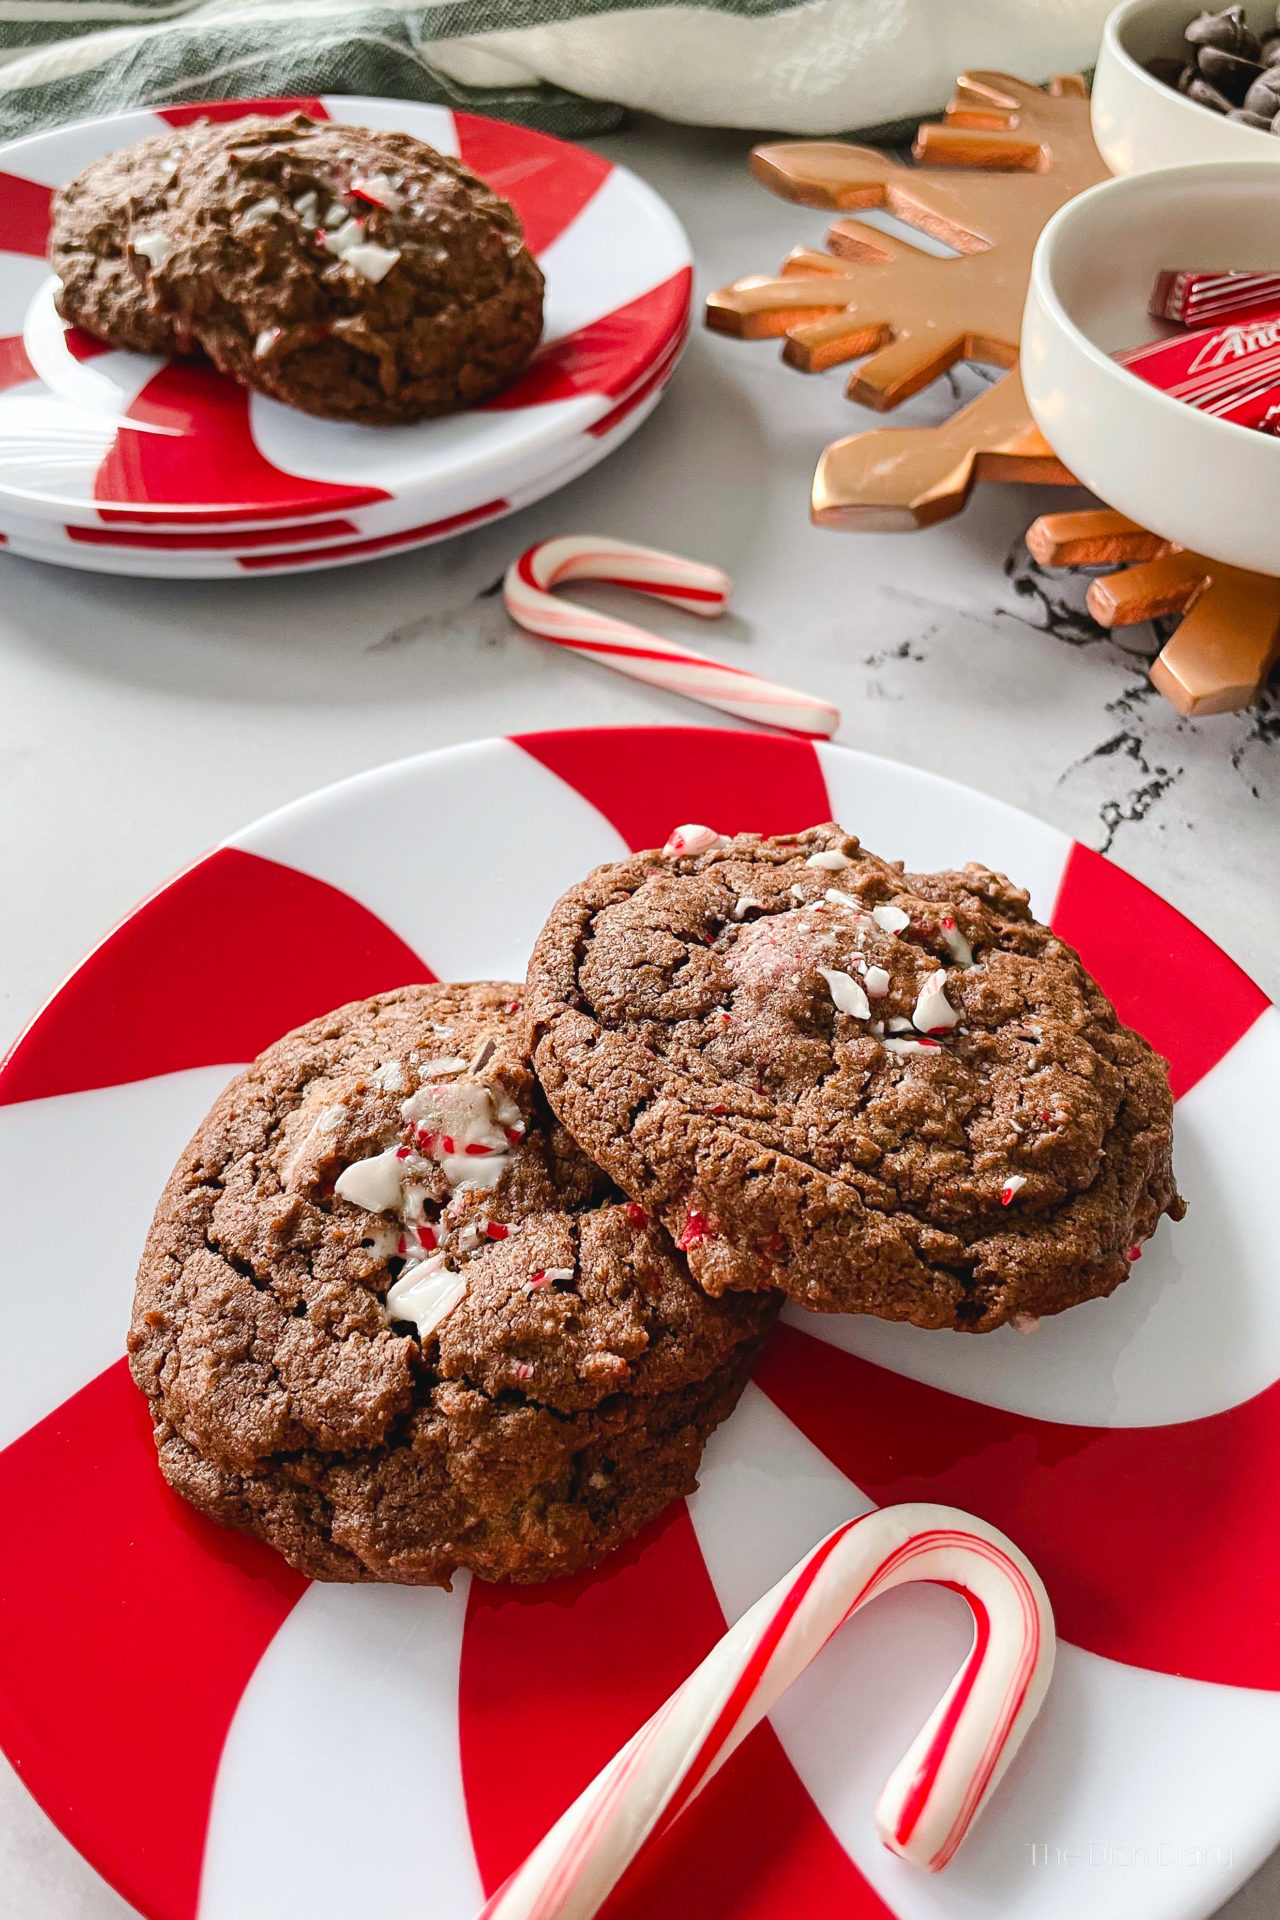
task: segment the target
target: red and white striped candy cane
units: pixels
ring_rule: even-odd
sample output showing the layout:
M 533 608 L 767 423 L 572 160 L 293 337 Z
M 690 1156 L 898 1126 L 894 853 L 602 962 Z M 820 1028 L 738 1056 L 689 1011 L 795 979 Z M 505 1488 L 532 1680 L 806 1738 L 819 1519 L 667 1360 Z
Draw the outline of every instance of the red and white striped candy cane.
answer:
M 875 1811 L 878 1836 L 887 1848 L 931 1872 L 946 1866 L 1015 1753 L 1042 1702 L 1054 1666 L 1055 1636 L 1049 1601 L 1036 1571 L 1012 1543 L 982 1520 L 940 1505 L 912 1504 L 875 1511 L 838 1527 L 734 1625 L 697 1669 L 603 1770 L 484 1909 L 480 1920 L 590 1920 L 637 1855 L 671 1825 L 838 1629 L 869 1601 L 896 1586 L 925 1580 L 960 1591 L 972 1610 L 975 1632 L 970 1652 L 941 1701 L 887 1782 Z
M 564 536 L 533 546 L 510 566 L 504 582 L 504 602 L 511 617 L 525 629 L 654 686 L 679 693 L 742 718 L 813 737 L 829 738 L 839 725 L 840 713 L 830 704 L 759 677 L 739 666 L 719 661 L 601 613 L 556 599 L 549 589 L 568 580 L 595 580 L 629 588 L 711 619 L 724 612 L 732 583 L 719 569 L 604 536 Z

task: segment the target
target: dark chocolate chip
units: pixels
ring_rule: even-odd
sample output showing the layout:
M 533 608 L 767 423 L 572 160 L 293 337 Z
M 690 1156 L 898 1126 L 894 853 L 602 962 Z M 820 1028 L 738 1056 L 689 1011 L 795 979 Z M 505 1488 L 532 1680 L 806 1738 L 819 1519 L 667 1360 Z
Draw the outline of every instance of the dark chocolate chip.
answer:
M 1257 37 L 1248 27 L 1242 6 L 1233 5 L 1216 14 L 1207 12 L 1200 15 L 1186 29 L 1185 40 L 1195 48 L 1209 47 L 1257 61 L 1260 53 L 1260 45 Z
M 1262 116 L 1270 121 L 1280 109 L 1280 73 L 1264 73 L 1250 87 L 1242 103 L 1245 110 L 1253 114 Z
M 1242 103 L 1250 87 L 1265 71 L 1259 62 L 1211 47 L 1200 49 L 1197 62 L 1200 74 L 1236 104 Z
M 1189 84 L 1186 89 L 1188 97 L 1220 113 L 1225 114 L 1231 111 L 1235 103 L 1198 74 Z
M 1181 60 L 1162 57 L 1150 59 L 1146 64 L 1146 71 L 1162 83 L 1175 88 L 1183 71 L 1194 71 L 1185 67 Z

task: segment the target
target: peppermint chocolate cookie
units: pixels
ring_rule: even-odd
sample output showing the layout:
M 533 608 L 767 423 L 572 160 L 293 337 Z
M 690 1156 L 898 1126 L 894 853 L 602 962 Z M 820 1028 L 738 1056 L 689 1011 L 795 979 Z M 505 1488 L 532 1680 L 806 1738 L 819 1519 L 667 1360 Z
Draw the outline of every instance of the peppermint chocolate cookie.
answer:
M 161 1200 L 140 1267 L 129 1347 L 134 1378 L 150 1400 L 161 1467 L 170 1484 L 208 1514 L 267 1539 L 294 1565 L 317 1578 L 445 1585 L 459 1565 L 494 1580 L 539 1581 L 592 1564 L 693 1486 L 704 1439 L 734 1405 L 776 1306 L 766 1295 L 713 1303 L 694 1285 L 665 1232 L 590 1163 L 545 1106 L 524 1049 L 517 986 L 415 986 L 345 1007 L 285 1037 L 228 1086 L 178 1165 Z
M 777 1286 L 805 1306 L 979 1332 L 1052 1313 L 1115 1289 L 1163 1214 L 1182 1215 L 1170 1162 L 1172 1103 L 1163 1060 L 1117 1014 L 1071 949 L 1031 917 L 1026 893 L 977 864 L 949 874 L 908 875 L 830 824 L 793 837 L 724 839 L 705 828 L 679 829 L 666 848 L 599 868 L 558 903 L 537 944 L 528 981 L 535 1064 L 551 1104 L 580 1145 L 671 1232 L 709 1295 Z
M 182 333 L 178 316 L 168 311 L 154 294 L 151 278 L 155 266 L 170 250 L 167 228 L 176 211 L 176 187 L 181 159 L 210 131 L 204 128 L 174 129 L 98 158 L 54 194 L 51 211 L 49 262 L 62 283 L 55 302 L 65 319 L 118 348 L 168 356 L 189 350 L 191 340 Z

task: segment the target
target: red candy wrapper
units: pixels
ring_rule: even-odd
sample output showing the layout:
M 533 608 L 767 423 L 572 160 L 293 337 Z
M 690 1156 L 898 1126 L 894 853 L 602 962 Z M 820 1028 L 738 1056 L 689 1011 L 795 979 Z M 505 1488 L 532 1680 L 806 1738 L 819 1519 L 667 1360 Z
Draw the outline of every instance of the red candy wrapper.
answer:
M 1166 270 L 1158 276 L 1148 309 L 1154 316 L 1190 326 L 1228 322 L 1280 305 L 1280 271 L 1222 271 Z
M 1199 409 L 1255 427 L 1276 397 L 1271 390 L 1280 386 L 1280 306 L 1252 320 L 1203 328 L 1115 354 L 1116 361 L 1163 391 Z M 1266 394 L 1268 404 L 1254 417 L 1249 417 L 1254 401 Z

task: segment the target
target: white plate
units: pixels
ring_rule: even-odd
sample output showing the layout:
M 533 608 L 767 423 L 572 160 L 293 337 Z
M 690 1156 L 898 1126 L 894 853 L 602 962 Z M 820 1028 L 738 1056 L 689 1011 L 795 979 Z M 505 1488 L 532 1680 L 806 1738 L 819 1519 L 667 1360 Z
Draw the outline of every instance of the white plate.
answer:
M 985 1514 L 1029 1551 L 1051 1590 L 1063 1645 L 1043 1717 L 955 1863 L 929 1879 L 876 1845 L 871 1810 L 879 1785 L 949 1678 L 969 1636 L 955 1596 L 916 1588 L 882 1601 L 830 1646 L 695 1813 L 651 1910 L 669 1920 L 886 1920 L 1192 1920 L 1210 1914 L 1280 1839 L 1280 1644 L 1273 1492 L 1280 1474 L 1280 1310 L 1272 1197 L 1280 1154 L 1280 1023 L 1262 995 L 1208 939 L 1117 868 L 1044 825 L 966 789 L 843 749 L 725 730 L 641 729 L 544 735 L 448 750 L 372 772 L 271 815 L 179 876 L 112 934 L 55 996 L 0 1072 L 0 1227 L 6 1334 L 0 1346 L 0 1736 L 29 1786 L 86 1856 L 153 1920 L 462 1920 L 740 1610 L 836 1521 L 885 1499 L 941 1499 Z M 724 829 L 796 830 L 831 814 L 913 867 L 980 859 L 1018 876 L 1118 1002 L 1171 1058 L 1186 1222 L 1163 1225 L 1123 1289 L 1023 1335 L 961 1336 L 790 1310 L 739 1409 L 710 1445 L 699 1490 L 594 1575 L 543 1589 L 495 1589 L 459 1578 L 453 1592 L 306 1585 L 267 1549 L 206 1523 L 162 1487 L 143 1405 L 120 1359 L 136 1260 L 157 1193 L 187 1137 L 231 1071 L 297 1020 L 410 977 L 518 976 L 548 907 L 593 864 L 699 818 Z

